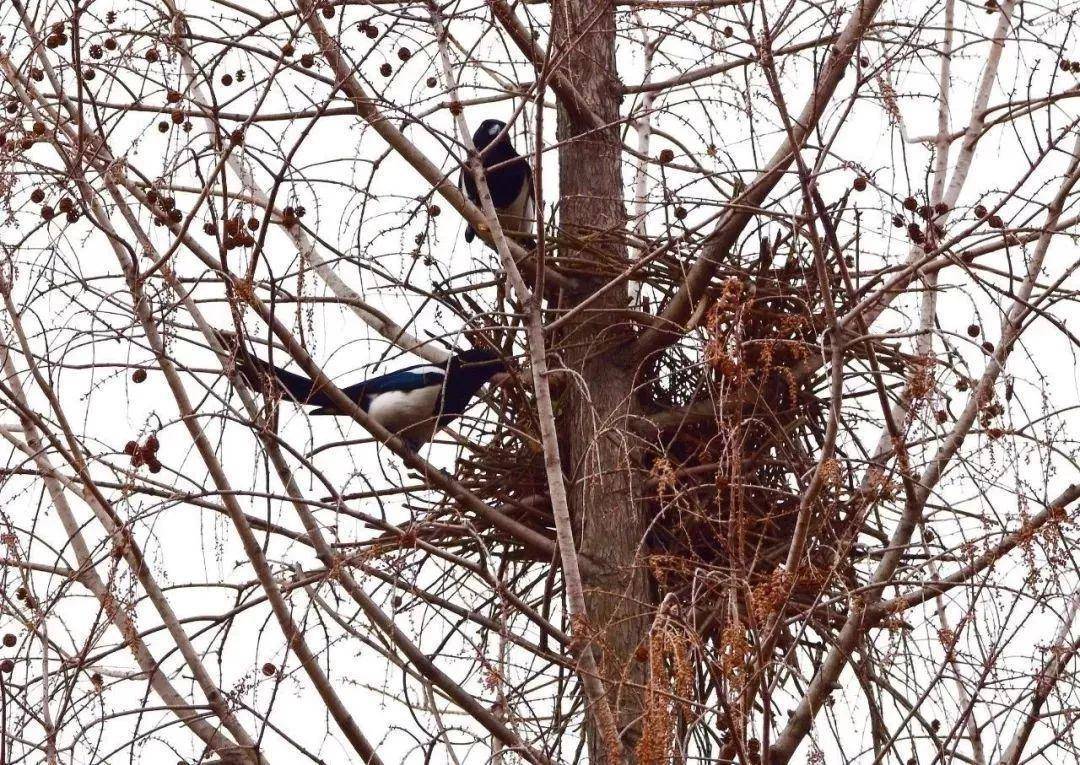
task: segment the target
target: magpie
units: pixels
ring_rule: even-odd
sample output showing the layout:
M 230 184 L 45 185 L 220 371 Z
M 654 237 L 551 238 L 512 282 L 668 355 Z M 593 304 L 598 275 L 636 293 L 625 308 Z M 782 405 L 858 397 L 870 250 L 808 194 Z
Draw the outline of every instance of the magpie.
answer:
M 535 240 L 532 236 L 535 217 L 532 176 L 531 169 L 526 159 L 519 155 L 510 141 L 506 123 L 495 119 L 488 119 L 481 123 L 473 135 L 474 146 L 480 154 L 490 192 L 500 225 L 508 237 L 518 240 L 527 249 L 535 248 Z M 480 204 L 478 191 L 473 174 L 467 166 L 461 172 L 461 183 L 469 199 L 476 205 Z M 465 231 L 465 242 L 472 242 L 477 234 L 470 224 Z
M 422 364 L 395 371 L 341 388 L 342 392 L 352 400 L 376 422 L 405 440 L 414 451 L 464 412 L 472 399 L 485 383 L 502 384 L 508 377 L 506 364 L 494 351 L 478 348 L 460 352 L 441 365 Z M 253 388 L 267 393 L 266 381 L 273 378 L 297 404 L 316 406 L 311 415 L 349 416 L 334 405 L 326 391 L 318 388 L 312 380 L 241 352 L 236 357 L 240 370 Z

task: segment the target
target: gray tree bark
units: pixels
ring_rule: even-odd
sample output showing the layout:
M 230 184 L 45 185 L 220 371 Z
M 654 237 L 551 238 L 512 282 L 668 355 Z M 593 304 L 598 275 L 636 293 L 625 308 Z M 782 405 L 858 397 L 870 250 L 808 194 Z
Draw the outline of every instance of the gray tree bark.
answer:
M 634 444 L 626 421 L 634 412 L 634 368 L 624 356 L 632 330 L 625 318 L 626 290 L 613 290 L 569 323 L 559 340 L 561 358 L 574 370 L 561 423 L 569 445 L 567 470 L 571 478 L 571 507 L 580 535 L 580 553 L 600 565 L 585 575 L 590 634 L 598 655 L 606 692 L 621 731 L 626 760 L 631 762 L 639 735 L 643 696 L 644 665 L 633 656 L 648 634 L 650 595 L 647 574 L 639 554 L 645 526 L 641 510 Z M 618 129 L 589 132 L 589 126 L 575 121 L 570 111 L 560 105 L 558 116 L 561 256 L 582 263 L 581 289 L 563 292 L 560 308 L 571 309 L 603 283 L 589 266 L 626 261 L 624 187 Z M 555 46 L 561 72 L 604 124 L 618 121 L 621 87 L 615 68 L 615 8 L 611 0 L 557 0 L 552 4 Z M 591 725 L 587 732 L 591 763 L 613 762 L 597 730 Z

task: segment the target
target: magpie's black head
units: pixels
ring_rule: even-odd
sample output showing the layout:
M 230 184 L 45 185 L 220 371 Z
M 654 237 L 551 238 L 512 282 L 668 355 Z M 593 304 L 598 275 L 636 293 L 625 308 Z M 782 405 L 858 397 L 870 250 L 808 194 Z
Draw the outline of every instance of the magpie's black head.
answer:
M 473 348 L 457 354 L 451 358 L 448 372 L 453 374 L 457 379 L 470 380 L 477 388 L 484 383 L 490 381 L 494 384 L 499 384 L 506 379 L 507 365 L 497 352 L 486 348 Z
M 507 365 L 496 351 L 485 348 L 473 348 L 457 354 L 451 360 L 452 365 L 463 370 L 485 373 L 492 375 L 506 371 Z
M 506 131 L 507 125 L 506 123 L 496 119 L 488 119 L 481 123 L 475 132 L 473 138 L 473 142 L 477 150 L 482 152 L 486 148 L 501 135 L 503 136 L 499 143 L 505 143 L 509 144 L 509 136 Z

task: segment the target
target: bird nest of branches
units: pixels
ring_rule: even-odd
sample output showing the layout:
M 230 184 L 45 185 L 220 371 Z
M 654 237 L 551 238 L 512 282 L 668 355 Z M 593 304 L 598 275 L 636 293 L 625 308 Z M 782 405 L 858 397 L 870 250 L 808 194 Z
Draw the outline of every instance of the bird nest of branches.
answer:
M 792 570 L 786 564 L 802 499 L 818 465 L 827 428 L 829 363 L 812 363 L 831 351 L 826 295 L 831 295 L 837 313 L 846 308 L 840 263 L 828 264 L 829 289 L 823 289 L 811 255 L 766 240 L 737 267 L 728 268 L 699 314 L 698 331 L 651 363 L 639 388 L 638 412 L 629 425 L 639 443 L 640 485 L 648 520 L 648 533 L 640 564 L 646 565 L 660 597 L 673 592 L 681 603 L 712 604 L 696 609 L 700 631 L 719 633 L 734 620 L 746 624 L 783 613 L 799 613 L 846 591 L 855 580 L 850 550 L 859 532 L 860 508 L 890 487 L 884 477 L 873 485 L 854 486 L 848 456 L 841 450 L 820 465 L 822 487 L 810 504 L 806 550 Z M 458 463 L 458 476 L 483 498 L 538 529 L 549 531 L 554 527 L 544 496 L 546 484 L 537 428 L 529 421 L 515 421 L 513 411 L 528 411 L 511 403 L 508 417 L 514 427 L 500 428 L 490 442 Z M 873 352 L 880 376 L 910 375 L 915 361 L 881 342 L 847 337 L 846 364 L 857 363 Z M 845 395 L 873 394 L 870 389 Z M 821 618 L 836 618 L 825 609 Z

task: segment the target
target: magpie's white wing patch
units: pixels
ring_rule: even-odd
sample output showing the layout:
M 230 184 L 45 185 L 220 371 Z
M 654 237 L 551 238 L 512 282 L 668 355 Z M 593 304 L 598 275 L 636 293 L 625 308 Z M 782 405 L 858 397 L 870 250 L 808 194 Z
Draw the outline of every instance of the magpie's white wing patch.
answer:
M 517 196 L 507 207 L 501 209 L 498 214 L 500 225 L 509 234 L 515 234 L 519 236 L 532 234 L 535 221 L 535 210 L 532 192 L 532 186 L 527 177 Z
M 438 384 L 407 391 L 389 391 L 373 394 L 368 397 L 367 412 L 377 422 L 388 430 L 415 442 L 425 442 L 431 439 L 437 428 L 436 408 L 441 396 L 443 386 Z

